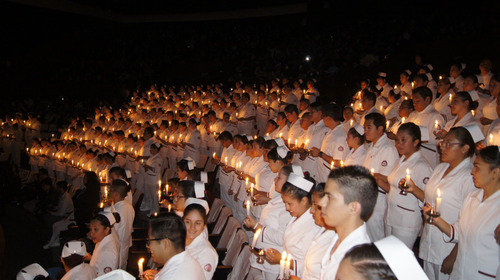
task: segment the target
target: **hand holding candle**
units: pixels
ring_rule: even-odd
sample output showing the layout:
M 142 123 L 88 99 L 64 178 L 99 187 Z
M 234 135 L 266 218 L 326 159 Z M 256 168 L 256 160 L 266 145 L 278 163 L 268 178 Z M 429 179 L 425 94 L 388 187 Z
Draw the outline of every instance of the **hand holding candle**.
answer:
M 140 279 L 143 275 L 143 264 L 145 260 L 146 259 L 143 258 L 139 259 L 138 264 L 139 273 L 139 277 Z
M 252 242 L 252 247 L 250 248 L 254 249 L 258 239 L 260 235 L 262 230 L 259 228 L 254 234 Z

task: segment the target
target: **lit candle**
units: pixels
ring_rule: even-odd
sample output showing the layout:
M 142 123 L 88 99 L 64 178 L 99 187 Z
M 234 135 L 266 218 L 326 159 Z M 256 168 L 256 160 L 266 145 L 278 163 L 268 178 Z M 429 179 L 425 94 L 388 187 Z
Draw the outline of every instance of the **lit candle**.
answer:
M 353 119 L 351 119 L 350 122 L 350 127 L 354 126 L 353 125 Z
M 411 83 L 412 88 L 414 88 L 414 82 Z
M 250 200 L 247 200 L 246 203 L 246 210 L 247 216 L 250 216 Z
M 252 183 L 250 189 L 250 196 L 253 197 L 254 195 L 254 183 Z
M 386 122 L 386 130 L 388 130 L 390 125 L 390 121 L 388 119 Z
M 291 256 L 292 255 L 288 254 L 287 259 L 285 263 L 285 269 L 284 273 L 285 273 L 284 279 L 289 279 L 290 273 L 290 268 Z
M 285 262 L 286 258 L 287 255 L 285 251 L 282 254 L 282 259 L 281 257 L 280 264 L 279 275 L 278 279 L 283 279 L 284 275 Z
M 344 167 L 344 163 L 342 159 L 340 162 L 340 166 L 343 167 Z
M 216 156 L 216 152 L 213 153 L 213 157 L 215 160 Z
M 404 124 L 405 122 L 405 117 L 402 117 L 401 123 Z
M 376 169 L 372 168 L 370 170 L 371 175 L 373 176 L 375 174 L 375 170 Z
M 298 145 L 298 140 L 296 138 L 294 145 L 295 143 L 295 147 L 299 146 Z
M 281 132 L 280 131 L 279 138 L 282 138 L 283 133 Z
M 305 146 L 305 148 L 308 144 L 310 140 L 308 139 L 306 139 Z
M 487 144 L 492 145 L 493 143 L 493 135 L 491 132 L 489 135 L 489 143 Z
M 406 173 L 405 182 L 408 184 L 411 178 L 410 177 L 410 171 L 408 167 L 406 170 Z
M 471 110 L 472 117 L 473 116 L 475 116 L 475 110 Z
M 452 93 L 449 93 L 449 102 L 451 105 L 452 101 L 452 97 L 453 99 Z
M 160 179 L 158 182 L 159 189 L 161 189 L 161 188 L 162 183 Z
M 104 208 L 104 204 L 101 200 L 100 207 L 100 208 Z
M 439 126 L 438 120 L 435 120 L 435 122 L 434 129 L 437 130 Z
M 442 202 L 441 193 L 439 189 L 438 187 L 437 191 L 436 204 L 436 209 L 435 207 L 436 213 L 440 213 L 441 205 Z
M 261 231 L 260 227 L 254 234 L 252 243 L 252 247 L 250 248 L 254 249 L 258 239 L 261 232 Z
M 287 144 L 290 145 L 291 143 L 291 138 L 289 136 Z
M 226 155 L 224 162 L 225 162 L 225 165 L 227 165 L 228 161 L 228 159 Z
M 108 190 L 106 186 L 104 188 L 105 197 L 107 198 L 108 194 Z
M 138 263 L 139 273 L 139 277 L 140 279 L 143 275 L 143 264 L 145 260 L 146 259 L 143 258 L 139 259 Z
M 168 207 L 168 212 L 171 212 L 171 204 L 169 204 Z
M 161 190 L 158 190 L 158 200 L 161 201 Z
M 334 161 L 331 161 L 330 169 L 333 170 L 334 166 Z
M 381 113 L 383 110 L 383 106 L 381 104 L 380 109 Z

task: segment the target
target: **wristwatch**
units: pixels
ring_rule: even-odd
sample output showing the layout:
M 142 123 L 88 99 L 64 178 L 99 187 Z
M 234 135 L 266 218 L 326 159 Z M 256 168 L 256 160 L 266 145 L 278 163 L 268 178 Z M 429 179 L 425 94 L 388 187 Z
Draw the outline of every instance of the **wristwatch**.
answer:
M 321 157 L 323 156 L 323 152 L 321 150 L 318 155 L 318 157 L 322 158 Z

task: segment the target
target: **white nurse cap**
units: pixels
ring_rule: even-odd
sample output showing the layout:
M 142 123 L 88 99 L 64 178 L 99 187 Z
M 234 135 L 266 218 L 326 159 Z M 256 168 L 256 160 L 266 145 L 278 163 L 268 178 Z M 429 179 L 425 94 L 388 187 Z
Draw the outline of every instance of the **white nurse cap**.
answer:
M 189 198 L 186 200 L 185 207 L 187 207 L 189 205 L 194 204 L 198 204 L 205 208 L 206 212 L 207 215 L 209 211 L 209 206 L 207 201 L 202 199 L 196 198 Z
M 196 198 L 201 198 L 205 197 L 205 185 L 204 183 L 199 181 L 195 181 L 194 184 L 194 190 Z
M 107 273 L 99 277 L 95 278 L 95 280 L 135 280 L 135 277 L 123 270 L 119 269 L 118 269 Z
M 313 186 L 315 184 L 314 183 L 308 180 L 307 180 L 301 176 L 294 173 L 290 173 L 289 178 L 288 176 L 287 182 L 307 192 L 309 192 Z
M 19 271 L 16 277 L 16 280 L 31 280 L 35 278 L 35 277 L 39 275 L 44 275 L 42 276 L 47 277 L 49 275 L 47 271 L 37 263 L 33 263 L 25 267 Z
M 74 254 L 80 255 L 81 256 L 85 256 L 87 252 L 85 243 L 81 241 L 74 240 L 66 243 L 63 247 L 61 255 L 62 258 L 65 258 Z

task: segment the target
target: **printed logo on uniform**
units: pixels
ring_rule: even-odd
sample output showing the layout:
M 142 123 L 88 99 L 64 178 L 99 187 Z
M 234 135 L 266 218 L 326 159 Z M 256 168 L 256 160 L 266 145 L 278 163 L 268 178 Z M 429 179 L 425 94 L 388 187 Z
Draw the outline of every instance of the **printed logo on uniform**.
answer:
M 426 184 L 427 184 L 428 180 L 429 182 L 429 177 L 426 177 L 423 179 L 423 183 Z
M 212 268 L 211 264 L 207 264 L 204 266 L 204 270 L 208 272 L 211 272 Z
M 386 162 L 385 160 L 381 162 L 381 164 L 384 168 L 385 167 L 388 165 L 387 160 Z
M 339 146 L 338 149 L 339 151 L 343 151 L 344 150 L 343 146 Z
M 111 267 L 107 267 L 105 268 L 104 269 L 104 273 L 108 273 L 112 271 L 112 268 Z

